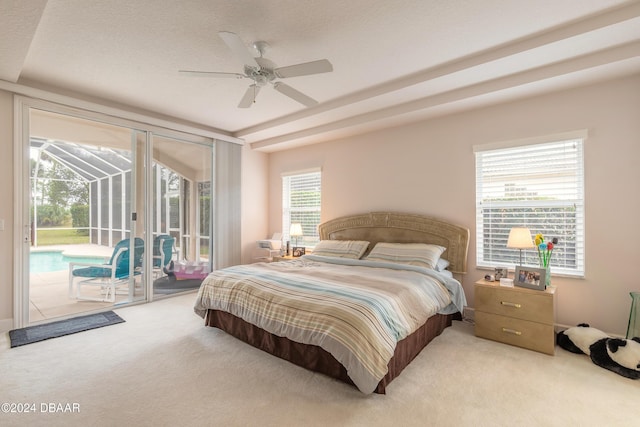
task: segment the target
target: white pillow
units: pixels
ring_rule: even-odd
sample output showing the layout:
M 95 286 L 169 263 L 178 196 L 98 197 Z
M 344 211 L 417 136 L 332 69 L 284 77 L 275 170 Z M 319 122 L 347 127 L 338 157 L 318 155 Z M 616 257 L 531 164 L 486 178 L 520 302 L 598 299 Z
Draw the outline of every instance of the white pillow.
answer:
M 321 240 L 314 248 L 312 252 L 313 255 L 358 259 L 362 256 L 369 246 L 369 241 L 351 241 L 347 240 L 343 241 L 339 240 Z
M 419 243 L 389 243 L 379 242 L 372 250 L 366 258 L 368 260 L 405 264 L 412 265 L 434 269 L 441 255 L 447 249 L 441 246 Z

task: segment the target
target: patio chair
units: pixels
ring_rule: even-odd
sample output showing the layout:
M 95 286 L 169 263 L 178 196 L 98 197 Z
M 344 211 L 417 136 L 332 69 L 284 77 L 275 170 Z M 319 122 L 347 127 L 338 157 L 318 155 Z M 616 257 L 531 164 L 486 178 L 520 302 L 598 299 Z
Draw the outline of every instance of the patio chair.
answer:
M 130 271 L 130 239 L 125 239 L 118 242 L 108 263 L 104 264 L 78 263 L 69 263 L 69 296 L 73 299 L 73 289 L 74 279 L 78 278 L 82 279 L 76 283 L 76 299 L 81 300 L 111 302 L 115 302 L 116 288 L 127 285 L 131 276 Z M 140 275 L 144 249 L 144 243 L 143 239 L 135 237 L 134 244 L 133 276 Z M 82 295 L 81 291 L 82 287 L 87 285 L 100 287 L 101 297 Z
M 163 234 L 155 237 L 153 243 L 153 275 L 155 279 L 161 277 L 168 272 L 167 271 L 168 266 L 172 259 L 174 251 L 175 242 L 175 238 L 169 235 Z

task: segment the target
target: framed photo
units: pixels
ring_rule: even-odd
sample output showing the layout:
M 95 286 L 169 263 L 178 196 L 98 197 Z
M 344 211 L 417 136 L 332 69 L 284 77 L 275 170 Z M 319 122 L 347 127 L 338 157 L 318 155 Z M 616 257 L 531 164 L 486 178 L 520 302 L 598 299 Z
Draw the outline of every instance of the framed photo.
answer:
M 295 257 L 299 257 L 303 255 L 305 255 L 305 247 L 293 247 L 292 252 L 292 256 Z
M 516 266 L 514 281 L 514 285 L 517 286 L 531 289 L 544 291 L 545 289 L 546 270 L 544 269 L 526 266 Z
M 508 270 L 507 268 L 497 267 L 495 269 L 494 277 L 496 281 L 500 281 L 501 278 L 507 278 L 508 276 Z

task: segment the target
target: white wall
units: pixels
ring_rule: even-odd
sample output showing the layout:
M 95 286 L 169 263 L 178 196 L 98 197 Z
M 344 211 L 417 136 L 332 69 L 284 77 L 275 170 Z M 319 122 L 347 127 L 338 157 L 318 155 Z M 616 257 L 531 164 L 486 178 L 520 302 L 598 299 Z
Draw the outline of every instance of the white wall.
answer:
M 487 272 L 476 269 L 475 232 L 475 166 L 472 145 L 546 135 L 587 128 L 590 136 L 585 145 L 586 226 L 586 275 L 584 279 L 552 278 L 558 294 L 558 324 L 570 325 L 585 322 L 610 333 L 625 335 L 630 305 L 629 291 L 640 290 L 640 278 L 632 267 L 640 258 L 640 228 L 637 221 L 640 208 L 640 167 L 640 75 L 450 116 L 345 139 L 271 154 L 269 164 L 269 232 L 280 231 L 281 199 L 280 176 L 282 172 L 321 166 L 323 171 L 322 206 L 322 221 L 349 214 L 380 210 L 400 211 L 425 214 L 450 220 L 471 229 L 468 273 L 463 283 L 470 307 L 474 305 L 473 283 Z
M 242 264 L 251 263 L 254 250 L 256 246 L 256 241 L 267 238 L 269 213 L 267 208 L 268 204 L 268 183 L 267 179 L 268 169 L 268 154 L 251 150 L 248 144 L 243 147 L 242 164 L 242 196 L 241 200 L 242 224 L 241 238 L 242 242 Z

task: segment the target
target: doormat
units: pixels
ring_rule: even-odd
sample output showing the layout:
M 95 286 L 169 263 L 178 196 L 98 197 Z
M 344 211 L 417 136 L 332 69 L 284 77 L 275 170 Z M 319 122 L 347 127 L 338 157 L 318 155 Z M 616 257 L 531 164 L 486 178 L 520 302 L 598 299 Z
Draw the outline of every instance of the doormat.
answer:
M 125 322 L 122 318 L 112 311 L 82 316 L 64 320 L 9 331 L 11 343 L 11 348 L 72 334 L 115 324 Z

